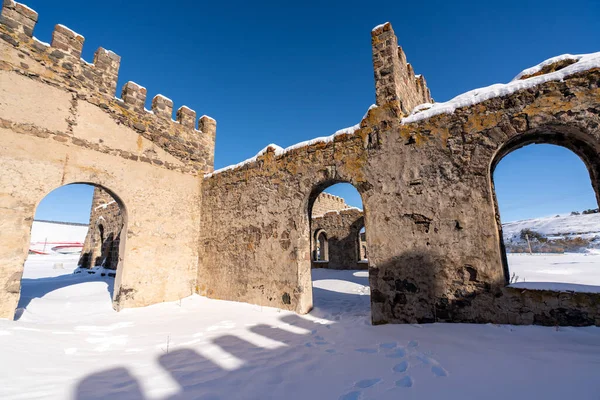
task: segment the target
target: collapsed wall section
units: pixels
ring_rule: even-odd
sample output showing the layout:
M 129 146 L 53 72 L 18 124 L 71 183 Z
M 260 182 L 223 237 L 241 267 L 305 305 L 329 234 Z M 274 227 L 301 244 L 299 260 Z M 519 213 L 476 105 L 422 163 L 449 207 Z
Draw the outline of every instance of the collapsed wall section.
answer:
M 269 147 L 252 162 L 205 177 L 202 187 L 203 205 L 201 228 L 200 267 L 198 275 L 199 293 L 213 298 L 240 301 L 292 310 L 306 314 L 312 307 L 311 250 L 309 205 L 316 197 L 315 188 L 328 186 L 338 182 L 350 182 L 360 191 L 365 182 L 360 172 L 366 160 L 366 137 L 370 131 L 366 129 L 354 133 L 337 135 L 330 141 L 316 142 L 278 154 L 275 148 Z
M 600 325 L 600 298 L 599 294 L 515 288 L 509 286 L 502 256 L 498 219 L 490 173 L 497 156 L 528 143 L 555 143 L 572 149 L 586 162 L 597 191 L 600 170 L 600 63 L 583 60 L 564 68 L 562 74 L 546 78 L 533 77 L 501 88 L 497 84 L 485 95 L 426 113 L 422 118 L 402 118 L 428 96 L 410 81 L 401 88 L 400 58 L 394 59 L 396 38 L 385 25 L 374 30 L 376 49 L 388 58 L 374 67 L 390 69 L 376 73 L 378 107 L 371 109 L 355 132 L 326 141 L 312 143 L 283 152 L 268 149 L 250 162 L 204 177 L 201 262 L 198 278 L 201 294 L 224 299 L 242 301 L 308 312 L 312 303 L 310 279 L 310 224 L 308 218 L 309 202 L 328 185 L 347 181 L 357 188 L 363 201 L 367 238 L 372 320 L 373 324 L 394 323 L 460 322 L 559 325 Z

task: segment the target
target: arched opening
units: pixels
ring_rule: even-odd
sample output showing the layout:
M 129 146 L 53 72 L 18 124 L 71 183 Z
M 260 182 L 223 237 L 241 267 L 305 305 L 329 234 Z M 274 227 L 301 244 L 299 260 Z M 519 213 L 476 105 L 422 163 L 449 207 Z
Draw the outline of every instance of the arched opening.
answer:
M 324 316 L 331 315 L 338 319 L 346 312 L 350 312 L 354 315 L 361 314 L 370 315 L 370 291 L 368 277 L 368 262 L 366 256 L 366 236 L 364 212 L 361 196 L 355 187 L 348 183 L 337 183 L 315 189 L 310 198 L 308 207 L 310 223 L 312 264 L 313 300 L 314 312 Z
M 115 290 L 115 278 L 122 259 L 126 221 L 126 211 L 121 201 L 113 193 L 102 187 L 89 184 L 77 183 L 60 187 L 47 194 L 37 206 L 32 225 L 29 254 L 24 266 L 19 301 L 14 319 L 55 319 L 67 312 L 71 315 L 95 312 L 99 309 L 112 310 L 112 302 Z
M 504 147 L 492 165 L 492 181 L 496 203 L 504 268 L 505 281 L 512 286 L 536 289 L 591 291 L 600 290 L 600 216 L 598 212 L 596 170 L 594 163 L 590 161 L 591 150 L 580 142 L 567 140 L 565 136 L 533 137 L 532 139 Z
M 315 242 L 314 256 L 313 260 L 316 262 L 328 262 L 328 241 L 326 232 L 323 230 L 319 230 L 315 232 L 315 237 L 314 244 Z
M 366 230 L 364 226 L 359 230 L 358 239 L 359 245 L 359 248 L 358 261 L 364 263 L 368 263 L 368 254 L 367 249 L 366 234 Z

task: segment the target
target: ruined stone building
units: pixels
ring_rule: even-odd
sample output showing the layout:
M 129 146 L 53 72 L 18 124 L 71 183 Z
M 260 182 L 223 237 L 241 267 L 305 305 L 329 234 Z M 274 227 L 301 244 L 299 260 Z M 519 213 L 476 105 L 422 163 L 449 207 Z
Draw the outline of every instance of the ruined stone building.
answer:
M 559 325 L 600 325 L 600 294 L 514 288 L 510 286 L 492 174 L 497 163 L 510 152 L 531 143 L 557 144 L 575 152 L 587 166 L 597 199 L 600 193 L 600 54 L 554 58 L 521 74 L 510 83 L 467 93 L 453 102 L 434 104 L 423 77 L 414 73 L 389 23 L 377 27 L 371 32 L 376 101 L 358 125 L 322 140 L 314 140 L 285 149 L 271 144 L 251 160 L 213 172 L 216 121 L 181 105 L 172 120 L 174 102 L 159 94 L 152 99 L 150 112 L 144 109 L 147 89 L 130 81 L 116 95 L 120 57 L 109 50 L 98 48 L 92 64 L 80 59 L 84 37 L 58 24 L 49 45 L 32 37 L 39 14 L 23 5 L 5 0 L 0 19 L 0 278 L 0 317 L 12 318 L 19 298 L 20 284 L 35 207 L 52 189 L 72 183 L 89 183 L 110 193 L 122 212 L 123 224 L 118 237 L 118 257 L 98 244 L 97 237 L 119 231 L 100 224 L 89 239 L 90 265 L 106 259 L 116 270 L 113 304 L 116 310 L 176 300 L 194 293 L 213 298 L 245 302 L 307 313 L 313 307 L 311 272 L 318 223 L 332 237 L 329 218 L 348 222 L 359 214 L 343 210 L 312 219 L 315 200 L 326 187 L 343 182 L 353 184 L 362 198 L 373 324 L 435 321 Z M 363 226 L 354 220 L 346 236 L 356 240 Z M 328 242 L 331 267 L 337 262 Z
M 312 210 L 311 227 L 312 268 L 350 269 L 367 269 L 366 254 L 366 233 L 361 231 L 364 227 L 363 211 L 345 203 L 344 199 L 327 193 L 321 193 L 315 200 Z
M 85 239 L 80 259 L 78 265 L 82 268 L 91 268 L 95 266 L 100 266 L 112 270 L 116 270 L 119 262 L 119 250 L 121 233 L 125 223 L 125 218 L 124 214 L 116 200 L 105 190 L 99 187 L 95 187 L 92 200 L 88 232 Z

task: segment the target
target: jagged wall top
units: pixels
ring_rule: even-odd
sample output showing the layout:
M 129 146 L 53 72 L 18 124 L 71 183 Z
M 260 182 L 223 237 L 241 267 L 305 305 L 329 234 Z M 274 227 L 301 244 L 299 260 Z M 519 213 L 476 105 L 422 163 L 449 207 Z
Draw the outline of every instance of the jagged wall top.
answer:
M 176 111 L 176 120 L 172 120 L 173 110 L 173 101 L 159 94 L 152 99 L 151 111 L 144 108 L 147 92 L 145 88 L 133 82 L 127 82 L 123 87 L 120 100 L 115 97 L 121 58 L 116 54 L 101 47 L 95 52 L 93 63 L 88 63 L 81 58 L 84 41 L 83 36 L 60 24 L 55 26 L 50 46 L 33 37 L 33 32 L 38 19 L 38 13 L 28 7 L 13 0 L 3 0 L 3 6 L 0 16 L 0 39 L 9 44 L 15 49 L 36 60 L 39 64 L 34 66 L 21 62 L 22 54 L 16 57 L 10 54 L 2 54 L 0 61 L 2 69 L 10 69 L 33 78 L 41 78 L 46 82 L 50 81 L 77 93 L 111 113 L 116 119 L 132 128 L 190 166 L 194 170 L 205 173 L 213 172 L 216 129 L 216 120 L 204 115 L 200 117 L 196 127 L 196 112 L 185 105 Z
M 402 48 L 398 46 L 398 41 L 390 22 L 375 27 L 372 31 L 372 45 L 374 74 L 376 86 L 376 104 L 380 106 L 387 103 L 397 101 L 403 114 L 408 115 L 417 105 L 433 102 L 430 92 L 422 75 L 415 75 L 412 66 L 408 63 Z

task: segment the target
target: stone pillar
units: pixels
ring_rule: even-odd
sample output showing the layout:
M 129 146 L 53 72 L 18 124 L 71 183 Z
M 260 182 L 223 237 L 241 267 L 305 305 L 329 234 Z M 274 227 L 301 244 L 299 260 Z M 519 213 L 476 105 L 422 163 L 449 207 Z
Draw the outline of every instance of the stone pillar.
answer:
M 4 0 L 3 7 L 0 17 L 0 24 L 4 25 L 15 31 L 24 35 L 30 38 L 33 36 L 33 31 L 38 19 L 38 13 L 24 5 L 11 0 Z
M 119 67 L 120 67 L 120 57 L 113 52 L 100 47 L 95 53 L 94 58 L 94 65 L 101 78 L 102 85 L 98 88 L 100 92 L 107 94 L 111 97 L 115 97 L 117 84 Z
M 81 53 L 83 48 L 84 41 L 84 37 L 76 33 L 68 28 L 60 24 L 55 26 L 55 28 L 53 32 L 51 46 L 61 50 L 68 54 L 69 54 L 78 59 L 81 57 Z
M 398 45 L 397 38 L 389 22 L 372 29 L 372 43 L 373 61 L 376 92 L 376 102 L 378 106 L 389 103 L 397 103 L 403 114 L 408 115 L 418 105 L 432 101 L 429 91 L 422 76 L 415 76 L 412 66 L 408 64 L 404 53 Z
M 196 118 L 196 112 L 188 107 L 186 106 L 182 106 L 177 110 L 176 115 L 176 120 L 183 126 L 191 128 L 195 128 Z
M 147 93 L 147 89 L 133 82 L 129 81 L 123 87 L 121 97 L 124 102 L 132 107 L 136 111 L 142 112 L 144 109 Z
M 152 101 L 152 109 L 153 113 L 157 116 L 168 120 L 172 120 L 173 104 L 172 100 L 164 96 L 159 94 L 154 97 Z

